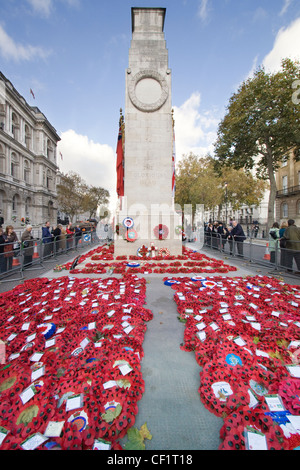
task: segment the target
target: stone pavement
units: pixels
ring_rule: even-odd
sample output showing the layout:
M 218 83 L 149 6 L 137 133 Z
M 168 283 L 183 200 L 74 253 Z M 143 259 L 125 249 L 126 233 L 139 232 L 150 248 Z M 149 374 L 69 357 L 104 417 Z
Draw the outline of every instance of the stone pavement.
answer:
M 153 320 L 148 323 L 143 345 L 144 355 L 142 362 L 142 373 L 145 383 L 145 391 L 142 399 L 138 402 L 139 410 L 136 420 L 135 427 L 139 428 L 146 422 L 149 430 L 152 435 L 152 440 L 145 440 L 146 450 L 217 450 L 220 444 L 219 431 L 223 423 L 222 419 L 215 416 L 206 409 L 200 400 L 198 389 L 200 385 L 200 368 L 195 359 L 194 353 L 182 351 L 179 346 L 183 342 L 184 326 L 178 319 L 177 306 L 173 299 L 174 290 L 164 284 L 163 278 L 169 275 L 159 274 L 137 274 L 147 279 L 147 307 L 153 312 Z M 242 276 L 269 275 L 271 270 L 266 267 L 251 264 L 242 260 L 225 258 L 222 254 L 205 249 L 200 251 L 212 258 L 223 259 L 226 264 L 237 266 L 237 271 L 223 274 L 223 276 Z M 53 267 L 57 264 L 53 263 L 50 269 L 46 269 L 41 273 L 36 272 L 39 276 L 53 278 L 68 275 L 68 271 L 54 272 Z M 281 278 L 286 282 L 294 285 L 300 285 L 300 278 L 295 275 L 272 273 Z M 107 274 L 102 275 L 92 274 L 88 277 L 111 277 Z M 197 244 L 187 244 L 190 248 L 198 250 Z M 4 289 L 9 290 L 13 286 L 6 283 Z M 79 274 L 75 277 L 86 277 L 86 274 Z M 178 277 L 183 276 L 178 274 L 171 277 Z

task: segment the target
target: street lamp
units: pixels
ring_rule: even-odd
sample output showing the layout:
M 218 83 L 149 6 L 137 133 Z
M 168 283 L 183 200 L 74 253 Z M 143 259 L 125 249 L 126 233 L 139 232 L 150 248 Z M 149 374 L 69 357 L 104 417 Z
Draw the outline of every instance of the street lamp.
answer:
M 227 204 L 228 194 L 227 189 L 228 185 L 226 181 L 225 183 L 225 224 L 227 227 Z

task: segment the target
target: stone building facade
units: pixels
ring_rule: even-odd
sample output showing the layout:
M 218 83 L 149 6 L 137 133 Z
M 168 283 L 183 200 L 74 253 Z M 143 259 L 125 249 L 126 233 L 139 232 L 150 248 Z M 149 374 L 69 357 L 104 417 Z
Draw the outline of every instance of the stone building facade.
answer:
M 277 222 L 282 222 L 283 220 L 294 219 L 297 225 L 300 226 L 300 161 L 295 161 L 293 149 L 291 150 L 282 163 L 276 174 L 277 191 L 276 200 L 276 218 Z
M 0 72 L 0 215 L 3 227 L 11 223 L 16 229 L 27 223 L 37 227 L 49 220 L 51 224 L 55 224 L 57 220 L 57 195 L 56 190 L 57 158 L 57 144 L 60 139 L 56 131 L 41 111 L 36 107 L 30 106 L 14 87 L 10 81 Z

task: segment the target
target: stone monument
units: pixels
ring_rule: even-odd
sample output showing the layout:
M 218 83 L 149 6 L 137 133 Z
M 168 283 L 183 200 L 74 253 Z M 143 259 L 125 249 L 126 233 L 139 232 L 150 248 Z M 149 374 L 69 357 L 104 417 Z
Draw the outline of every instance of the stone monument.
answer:
M 152 254 L 169 254 L 177 256 L 182 253 L 182 244 L 180 228 L 182 224 L 181 215 L 174 210 L 173 176 L 174 168 L 174 124 L 171 97 L 171 71 L 168 66 L 168 52 L 164 35 L 166 8 L 132 8 L 132 39 L 129 54 L 129 66 L 126 72 L 126 86 L 124 132 L 124 197 L 120 198 L 120 208 L 117 215 L 119 234 L 115 241 L 115 255 L 140 255 L 148 250 Z

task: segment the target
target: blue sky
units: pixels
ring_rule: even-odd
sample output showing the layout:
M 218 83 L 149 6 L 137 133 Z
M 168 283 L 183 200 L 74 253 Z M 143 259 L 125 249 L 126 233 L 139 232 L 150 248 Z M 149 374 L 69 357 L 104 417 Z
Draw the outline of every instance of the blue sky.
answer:
M 63 160 L 58 159 L 60 169 L 65 172 L 72 170 L 77 171 L 88 183 L 108 188 L 115 199 L 115 155 L 120 107 L 124 108 L 125 98 L 125 71 L 128 65 L 128 55 L 131 38 L 131 7 L 165 7 L 167 11 L 165 25 L 165 33 L 169 55 L 169 66 L 172 70 L 172 100 L 175 111 L 175 122 L 177 159 L 191 151 L 203 156 L 212 151 L 218 125 L 223 116 L 230 97 L 258 65 L 265 65 L 270 71 L 278 69 L 282 57 L 300 58 L 300 0 L 136 0 L 0 0 L 0 70 L 13 84 L 30 105 L 38 106 L 57 130 L 62 139 L 59 148 L 63 155 Z M 35 92 L 35 101 L 30 94 L 30 87 Z

